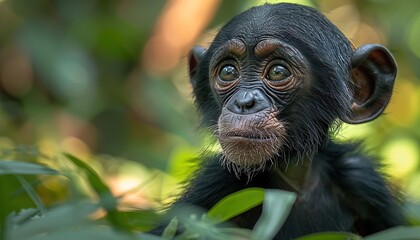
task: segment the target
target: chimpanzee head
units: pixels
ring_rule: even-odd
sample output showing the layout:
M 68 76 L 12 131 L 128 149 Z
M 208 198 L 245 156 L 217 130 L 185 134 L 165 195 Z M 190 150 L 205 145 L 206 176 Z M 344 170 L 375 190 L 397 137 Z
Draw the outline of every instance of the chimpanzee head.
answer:
M 361 123 L 373 120 L 383 112 L 391 96 L 397 69 L 393 57 L 386 48 L 380 45 L 363 45 L 355 50 L 341 31 L 316 10 L 304 6 L 283 3 L 274 5 L 265 5 L 253 8 L 233 18 L 221 29 L 208 49 L 201 47 L 194 47 L 189 58 L 189 71 L 196 103 L 203 116 L 204 124 L 215 128 L 215 135 L 223 148 L 224 164 L 238 173 L 244 172 L 248 174 L 265 168 L 268 162 L 282 166 L 290 161 L 298 162 L 306 158 L 310 159 L 326 141 L 331 128 L 340 120 L 349 123 Z

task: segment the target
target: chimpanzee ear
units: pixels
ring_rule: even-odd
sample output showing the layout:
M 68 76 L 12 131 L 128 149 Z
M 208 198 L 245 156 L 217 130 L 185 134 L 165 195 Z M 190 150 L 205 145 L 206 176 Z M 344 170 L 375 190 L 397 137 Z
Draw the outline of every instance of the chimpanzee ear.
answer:
M 188 61 L 189 73 L 190 79 L 195 75 L 197 68 L 198 65 L 204 56 L 206 51 L 207 50 L 203 47 L 199 46 L 194 46 L 190 52 L 188 57 Z
M 353 87 L 353 98 L 350 115 L 346 117 L 343 121 L 353 124 L 368 122 L 376 118 L 383 112 L 389 101 L 393 91 L 393 87 L 397 72 L 397 67 L 394 59 L 390 52 L 383 46 L 375 44 L 371 44 L 367 45 L 364 45 L 355 50 L 352 57 L 351 62 L 352 65 L 351 74 L 354 86 Z

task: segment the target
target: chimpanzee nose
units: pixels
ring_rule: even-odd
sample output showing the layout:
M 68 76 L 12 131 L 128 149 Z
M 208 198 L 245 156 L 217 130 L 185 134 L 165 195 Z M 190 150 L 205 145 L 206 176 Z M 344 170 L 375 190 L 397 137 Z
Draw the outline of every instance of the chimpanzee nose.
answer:
M 256 113 L 260 111 L 269 107 L 269 101 L 265 98 L 263 93 L 260 90 L 256 89 L 254 90 L 241 90 L 236 93 L 232 97 L 228 102 L 226 106 L 231 112 L 239 114 L 243 114 L 243 115 Z
M 236 99 L 236 105 L 243 111 L 250 109 L 254 106 L 255 102 L 254 94 L 251 92 L 245 91 L 247 92 L 244 92 L 243 96 Z

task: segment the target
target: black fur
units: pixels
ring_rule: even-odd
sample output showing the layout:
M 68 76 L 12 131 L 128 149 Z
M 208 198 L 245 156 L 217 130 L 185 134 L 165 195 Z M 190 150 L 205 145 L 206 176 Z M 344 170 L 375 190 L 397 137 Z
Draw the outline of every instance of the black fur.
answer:
M 311 183 L 304 192 L 300 194 L 288 218 L 275 239 L 290 239 L 316 232 L 327 231 L 342 231 L 353 232 L 363 235 L 368 235 L 385 229 L 403 224 L 404 221 L 399 208 L 384 180 L 375 170 L 375 162 L 358 152 L 358 145 L 337 144 L 330 141 L 324 148 L 320 150 L 313 160 L 312 170 L 307 182 Z M 258 174 L 249 183 L 246 178 L 240 179 L 219 165 L 219 156 L 215 156 L 206 160 L 206 164 L 199 172 L 187 190 L 175 204 L 191 204 L 207 209 L 229 194 L 249 187 L 278 188 L 291 191 L 288 185 L 280 186 L 278 177 L 272 170 Z M 252 228 L 258 219 L 261 209 L 257 208 L 232 220 L 242 228 Z
M 198 57 L 197 65 L 190 66 L 191 81 L 197 106 L 203 116 L 203 124 L 211 128 L 218 125 L 218 120 L 226 103 L 223 97 L 212 86 L 211 73 L 212 57 L 217 49 L 232 38 L 241 39 L 251 50 L 261 40 L 275 38 L 298 49 L 306 60 L 300 67 L 307 70 L 304 86 L 293 92 L 287 93 L 270 90 L 258 83 L 250 83 L 246 85 L 261 88 L 279 112 L 278 118 L 285 123 L 286 133 L 286 143 L 280 148 L 281 153 L 272 160 L 274 164 L 259 172 L 250 179 L 245 177 L 239 178 L 220 165 L 223 153 L 208 158 L 182 195 L 174 205 L 191 204 L 207 209 L 229 194 L 248 187 L 275 188 L 298 192 L 298 198 L 287 220 L 277 235 L 275 239 L 290 239 L 319 231 L 352 231 L 363 236 L 405 223 L 396 200 L 384 179 L 376 170 L 377 166 L 372 159 L 361 153 L 357 144 L 342 144 L 334 143 L 329 136 L 336 126 L 339 119 L 346 120 L 352 114 L 365 113 L 358 121 L 364 117 L 369 121 L 381 113 L 368 105 L 360 104 L 356 112 L 352 107 L 355 98 L 360 98 L 357 103 L 368 101 L 364 96 L 356 94 L 358 81 L 364 81 L 363 73 L 377 81 L 392 80 L 388 85 L 391 92 L 396 70 L 392 57 L 383 47 L 369 46 L 357 52 L 358 56 L 363 56 L 379 49 L 388 60 L 393 71 L 390 78 L 376 69 L 384 66 L 367 63 L 366 67 L 358 68 L 352 60 L 355 51 L 345 36 L 328 20 L 321 14 L 312 8 L 291 4 L 266 5 L 252 8 L 235 17 L 222 28 L 207 51 Z M 284 169 L 289 164 L 300 164 L 304 158 L 310 159 L 311 167 L 302 188 L 297 190 L 281 180 L 274 168 Z M 252 228 L 259 217 L 262 209 L 256 208 L 235 218 L 231 221 L 244 228 Z M 260 64 L 250 51 L 243 63 L 244 75 L 253 77 L 252 66 Z M 381 87 L 378 91 L 373 83 L 371 98 L 385 107 L 389 99 L 377 97 L 384 91 Z M 354 69 L 359 70 L 363 76 L 359 79 L 351 74 Z

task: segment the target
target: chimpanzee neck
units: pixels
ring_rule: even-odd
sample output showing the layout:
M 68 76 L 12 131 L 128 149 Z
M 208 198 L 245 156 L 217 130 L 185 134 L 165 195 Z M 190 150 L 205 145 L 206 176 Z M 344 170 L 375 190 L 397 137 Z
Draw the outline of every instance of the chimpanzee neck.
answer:
M 280 184 L 278 187 L 295 192 L 300 192 L 304 185 L 309 174 L 311 167 L 311 160 L 308 157 L 298 163 L 294 163 L 290 164 L 286 167 L 276 167 L 270 172 L 275 182 Z M 286 187 L 285 185 L 286 182 Z

